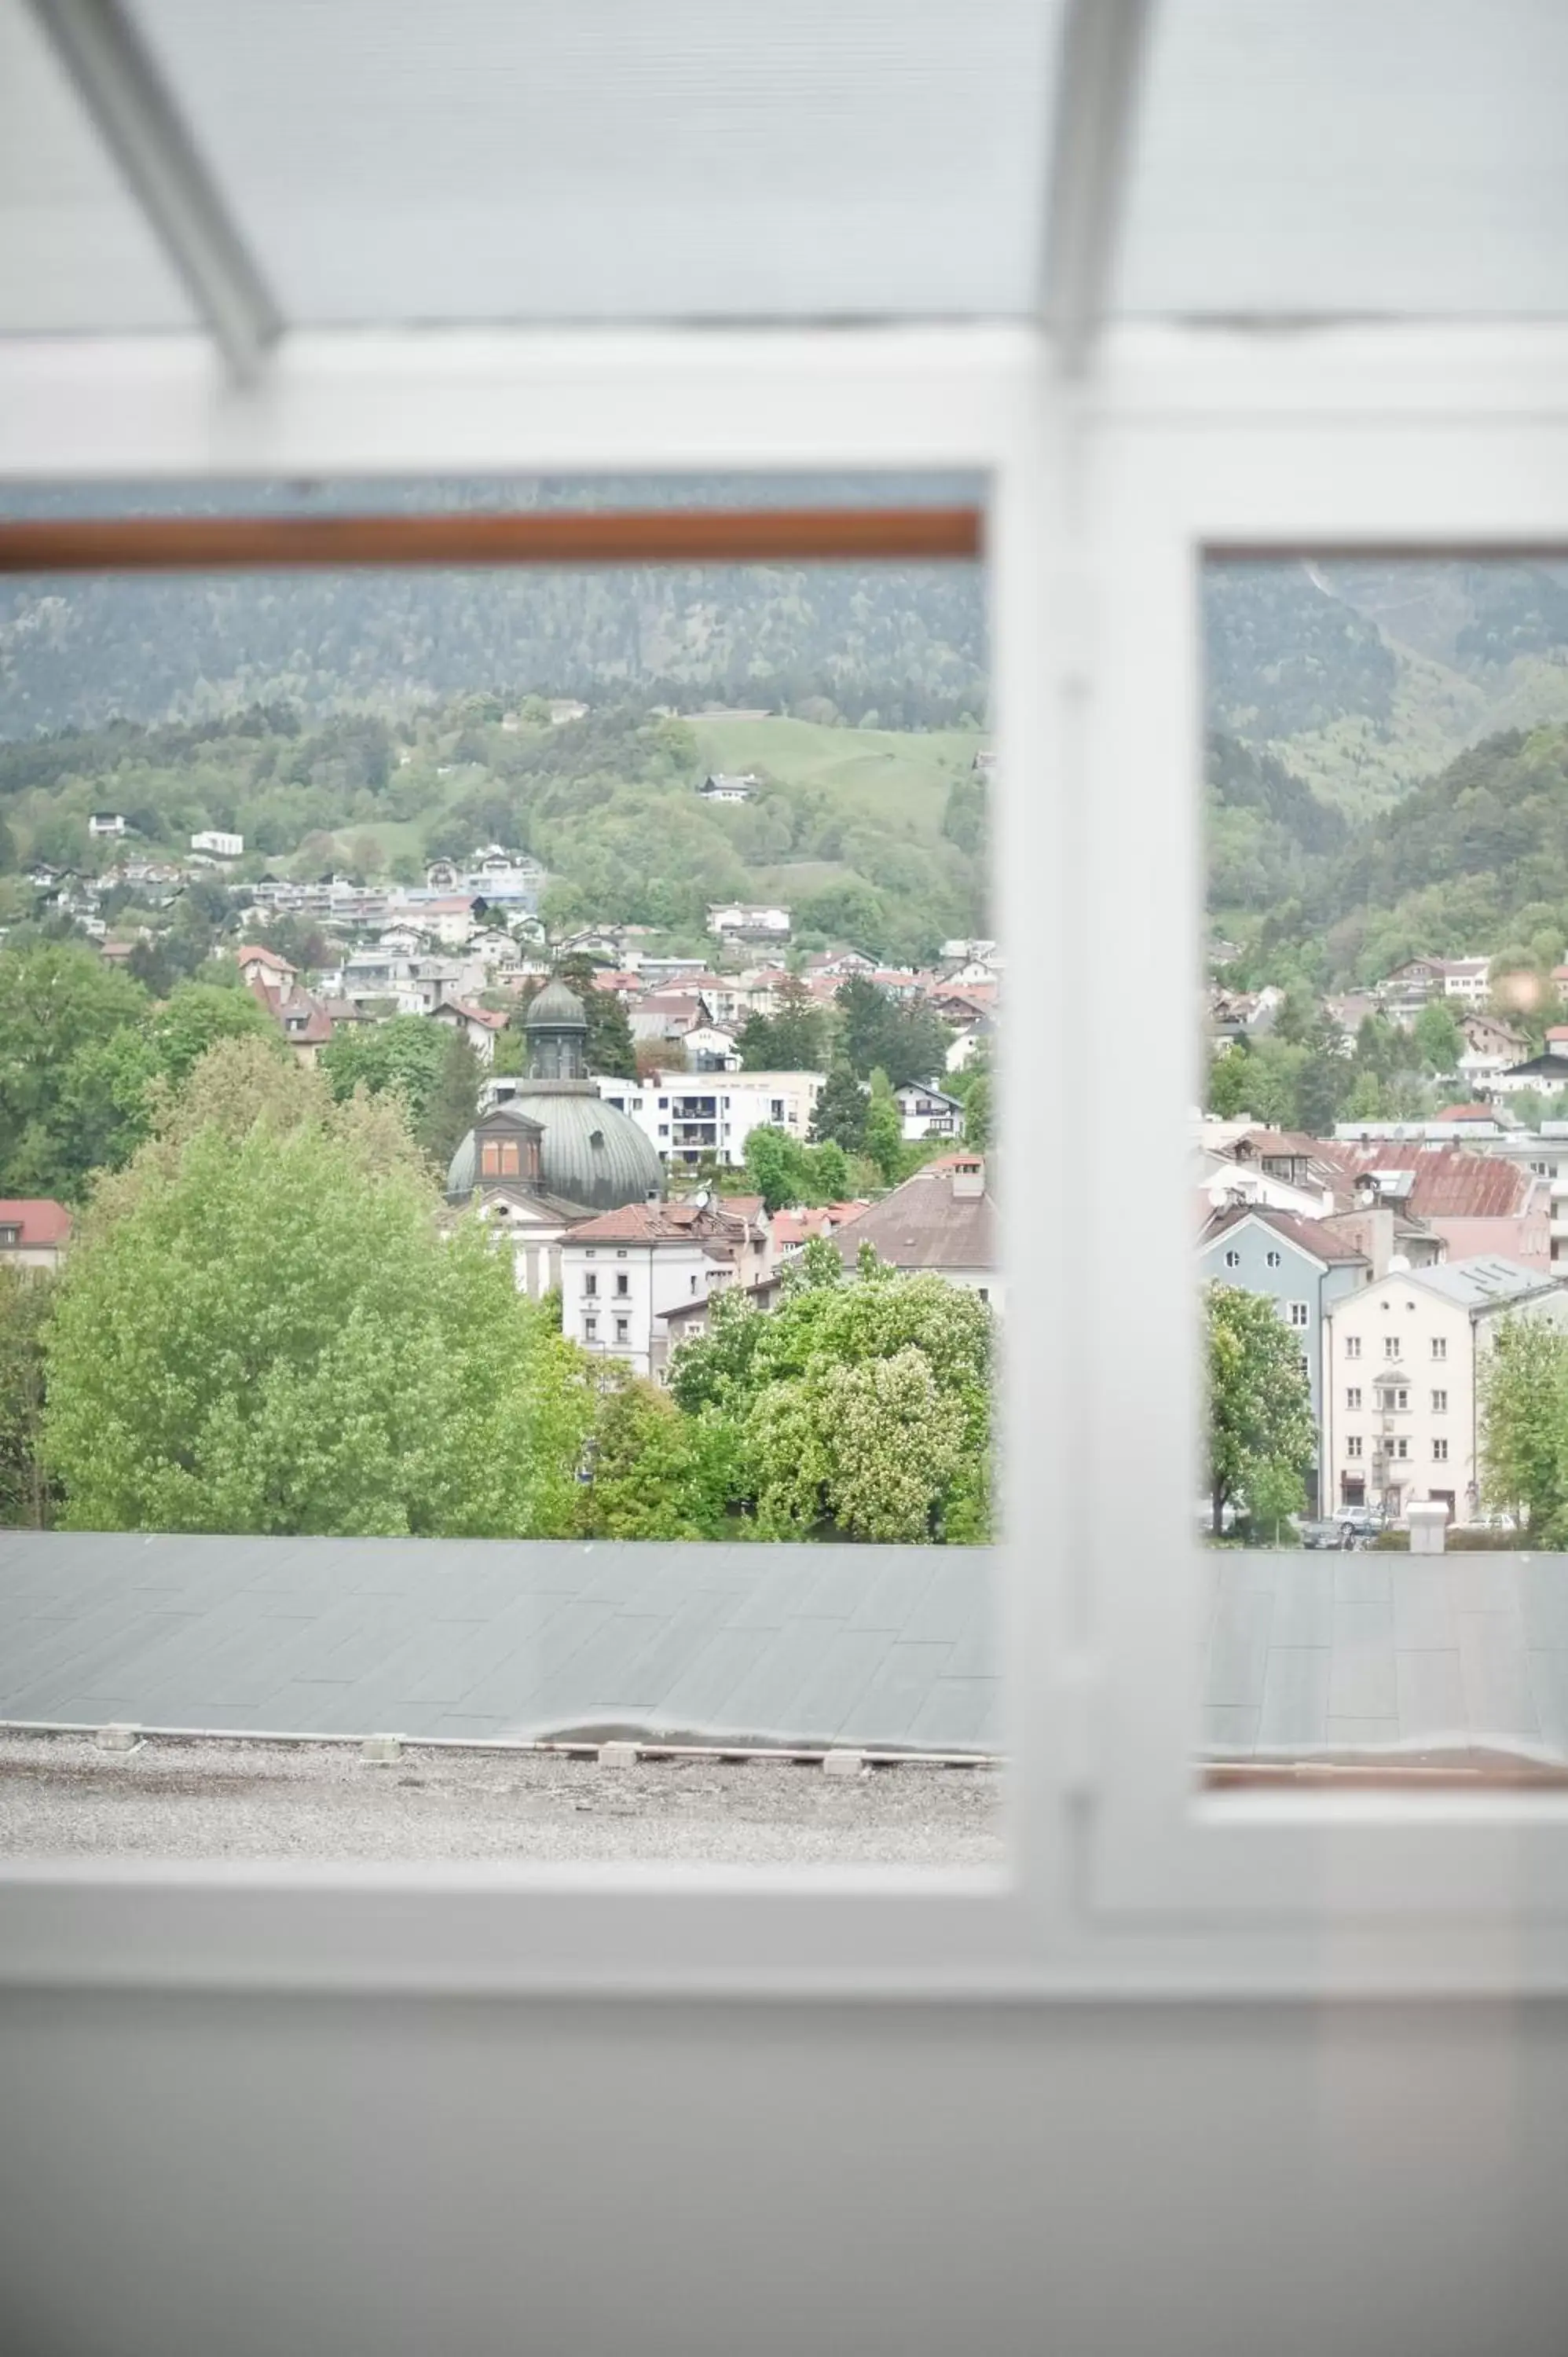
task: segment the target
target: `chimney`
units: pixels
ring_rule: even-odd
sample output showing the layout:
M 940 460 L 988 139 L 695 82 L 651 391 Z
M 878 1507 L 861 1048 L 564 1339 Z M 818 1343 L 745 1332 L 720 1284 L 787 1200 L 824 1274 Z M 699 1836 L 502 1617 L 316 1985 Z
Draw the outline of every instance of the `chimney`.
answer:
M 976 1159 L 956 1162 L 951 1168 L 951 1193 L 954 1200 L 977 1200 L 983 1194 L 984 1183 L 983 1161 Z

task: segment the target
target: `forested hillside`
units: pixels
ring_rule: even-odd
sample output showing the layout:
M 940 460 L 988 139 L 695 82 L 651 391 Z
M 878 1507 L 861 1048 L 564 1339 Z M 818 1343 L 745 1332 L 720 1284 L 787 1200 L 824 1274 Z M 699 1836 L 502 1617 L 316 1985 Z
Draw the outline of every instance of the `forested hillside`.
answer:
M 985 912 L 985 791 L 972 765 L 978 730 L 906 733 L 779 718 L 676 718 L 638 704 L 607 705 L 561 726 L 535 702 L 507 714 L 499 696 L 468 695 L 400 720 L 341 712 L 313 722 L 289 704 L 253 705 L 219 719 L 145 727 L 129 722 L 0 747 L 0 871 L 37 857 L 81 870 L 107 866 L 119 847 L 89 838 L 88 813 L 108 806 L 124 814 L 143 852 L 183 853 L 193 831 L 210 826 L 240 831 L 248 847 L 241 876 L 271 871 L 307 879 L 331 870 L 417 881 L 430 857 L 467 855 L 491 839 L 532 853 L 551 872 L 544 913 L 553 923 L 638 922 L 700 937 L 710 900 L 781 897 L 793 909 L 797 937 L 847 935 L 873 954 L 928 960 L 944 937 L 983 930 Z M 714 805 L 695 791 L 710 770 L 744 768 L 758 780 L 749 802 Z

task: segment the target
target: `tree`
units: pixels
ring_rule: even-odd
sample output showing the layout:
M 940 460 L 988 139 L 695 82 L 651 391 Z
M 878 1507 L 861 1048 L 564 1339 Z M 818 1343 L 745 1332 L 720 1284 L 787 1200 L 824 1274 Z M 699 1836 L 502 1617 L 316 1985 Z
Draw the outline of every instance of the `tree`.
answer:
M 811 1132 L 812 1142 L 836 1141 L 849 1155 L 863 1152 L 868 1093 L 846 1064 L 835 1061 L 815 1102 Z
M 286 1533 L 553 1535 L 570 1528 L 574 1474 L 594 1408 L 581 1355 L 548 1331 L 476 1222 L 441 1239 L 429 1189 L 413 1174 L 413 1149 L 389 1167 L 371 1147 L 372 1125 L 317 1092 L 315 1115 L 287 1126 L 263 1116 L 236 1141 L 195 1107 L 187 1090 L 168 1133 L 151 1141 L 95 1208 L 66 1266 L 47 1341 L 46 1460 L 64 1483 L 68 1528 Z
M 901 1175 L 904 1155 L 902 1117 L 886 1074 L 880 1071 L 873 1072 L 864 1135 L 865 1154 L 876 1167 L 886 1185 L 893 1186 Z
M 843 1054 L 853 1072 L 864 1081 L 877 1068 L 886 1071 L 895 1086 L 926 1079 L 943 1070 L 951 1035 L 927 1006 L 905 1004 L 863 976 L 853 975 L 835 993 Z
M 69 942 L 34 942 L 0 950 L 0 1190 L 14 1194 L 75 1194 L 83 1167 L 62 1124 L 70 1066 L 80 1050 L 140 1021 L 149 1003 L 142 985 L 105 965 L 95 951 Z
M 337 1098 L 345 1099 L 362 1084 L 372 1095 L 395 1093 L 402 1097 L 413 1124 L 420 1123 L 441 1078 L 446 1053 L 446 1028 L 422 1016 L 399 1016 L 381 1024 L 343 1026 L 321 1052 L 320 1064 Z
M 1235 1119 L 1247 1110 L 1248 1059 L 1244 1051 L 1235 1047 L 1222 1047 L 1215 1049 L 1210 1058 L 1207 1095 L 1207 1110 L 1218 1118 Z
M 46 1392 L 43 1337 L 52 1305 L 53 1280 L 43 1273 L 0 1265 L 0 1526 L 38 1529 L 48 1526 L 56 1497 L 42 1460 L 42 1433 Z
M 461 1029 L 454 1026 L 449 1029 L 443 1060 L 434 1086 L 413 1127 L 416 1137 L 441 1175 L 445 1175 L 455 1151 L 475 1122 L 483 1068 L 474 1049 Z
M 683 1415 L 664 1392 L 623 1370 L 602 1368 L 597 1409 L 585 1449 L 585 1478 L 580 1481 L 574 1505 L 573 1528 L 584 1538 L 693 1540 L 717 1535 L 725 1522 L 730 1478 L 726 1427 L 715 1420 Z
M 1448 1001 L 1436 998 L 1428 1001 L 1416 1015 L 1412 1035 L 1424 1071 L 1445 1077 L 1455 1072 L 1466 1044 L 1463 1032 Z
M 752 1013 L 742 1026 L 738 1041 L 745 1071 L 816 1071 L 823 1068 L 827 1060 L 827 1019 L 825 1011 L 814 1003 L 805 984 L 798 976 L 789 975 L 780 982 L 776 992 L 778 1009 L 770 1017 Z
M 749 1183 L 763 1199 L 764 1207 L 769 1213 L 813 1200 L 813 1176 L 805 1147 L 784 1129 L 760 1125 L 747 1134 L 744 1153 L 745 1167 Z
M 1483 1358 L 1478 1377 L 1482 1485 L 1489 1501 L 1523 1516 L 1532 1545 L 1556 1550 L 1568 1544 L 1568 1337 L 1538 1319 L 1509 1316 L 1498 1321 L 1492 1350 Z
M 1316 1446 L 1308 1379 L 1301 1351 L 1271 1298 L 1213 1284 L 1205 1292 L 1208 1383 L 1208 1482 L 1214 1534 L 1221 1533 L 1226 1505 L 1263 1506 L 1275 1515 L 1295 1510 L 1280 1502 L 1287 1495 L 1302 1502 L 1302 1478 L 1313 1460 Z
M 965 1103 L 964 1143 L 976 1152 L 984 1152 L 991 1141 L 992 1117 L 992 1082 L 989 1073 L 981 1073 L 970 1088 Z
M 873 1255 L 850 1276 L 832 1243 L 819 1239 L 786 1269 L 779 1307 L 765 1315 L 734 1295 L 714 1301 L 709 1334 L 676 1351 L 671 1393 L 683 1411 L 729 1428 L 731 1499 L 765 1534 L 978 1543 L 988 1532 L 991 1318 L 983 1302 L 936 1276 L 904 1277 L 875 1265 Z

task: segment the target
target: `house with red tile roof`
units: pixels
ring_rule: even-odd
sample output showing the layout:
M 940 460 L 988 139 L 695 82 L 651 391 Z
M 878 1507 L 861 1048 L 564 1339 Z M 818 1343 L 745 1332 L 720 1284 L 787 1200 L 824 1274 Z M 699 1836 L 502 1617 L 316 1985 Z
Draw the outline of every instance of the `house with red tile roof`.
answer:
M 454 996 L 443 996 L 431 1011 L 430 1019 L 448 1028 L 455 1029 L 467 1039 L 483 1064 L 489 1065 L 494 1060 L 496 1037 L 505 1026 L 508 1018 L 504 1013 L 481 1007 Z
M 703 1194 L 682 1200 L 628 1204 L 573 1226 L 561 1246 L 563 1331 L 592 1353 L 614 1358 L 644 1377 L 661 1378 L 672 1342 L 666 1314 L 705 1298 L 718 1287 L 737 1284 L 750 1289 L 772 1276 L 772 1240 L 766 1216 L 741 1217 L 730 1200 Z
M 70 1210 L 53 1199 L 0 1199 L 0 1265 L 53 1273 L 59 1266 L 70 1241 L 72 1223 Z

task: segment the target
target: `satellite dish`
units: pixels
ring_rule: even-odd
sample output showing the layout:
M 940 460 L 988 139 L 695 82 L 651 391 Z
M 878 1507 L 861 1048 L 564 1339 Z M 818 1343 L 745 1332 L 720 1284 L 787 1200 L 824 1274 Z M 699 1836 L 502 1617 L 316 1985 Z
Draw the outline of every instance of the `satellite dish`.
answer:
M 711 1190 L 705 1187 L 697 1191 L 693 1200 L 694 1208 L 700 1211 L 707 1208 L 711 1200 Z

